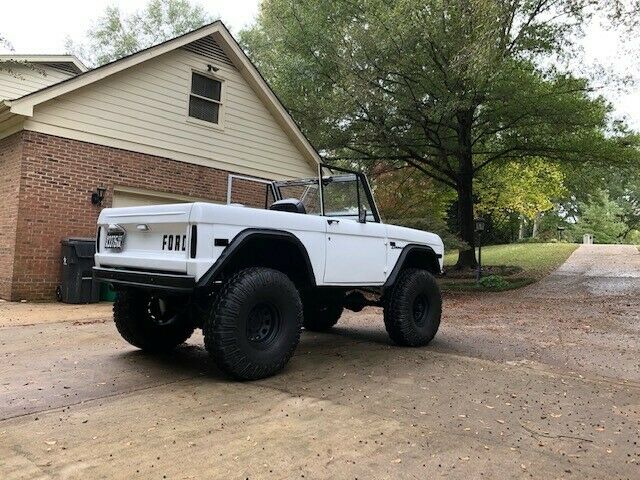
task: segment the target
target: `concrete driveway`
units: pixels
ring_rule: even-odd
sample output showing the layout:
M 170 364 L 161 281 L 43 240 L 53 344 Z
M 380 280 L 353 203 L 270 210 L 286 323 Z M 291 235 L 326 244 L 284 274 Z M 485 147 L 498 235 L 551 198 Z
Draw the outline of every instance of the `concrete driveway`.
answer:
M 579 248 L 562 268 L 540 283 L 518 291 L 491 295 L 448 295 L 444 323 L 432 347 L 409 350 L 393 346 L 387 339 L 378 308 L 346 315 L 332 334 L 304 333 L 296 355 L 283 375 L 253 383 L 231 383 L 209 362 L 200 335 L 168 357 L 153 357 L 132 349 L 118 337 L 102 306 L 86 310 L 93 323 L 51 322 L 20 326 L 10 304 L 0 304 L 0 317 L 15 319 L 0 330 L 0 479 L 45 478 L 287 478 L 640 478 L 640 370 L 638 277 L 640 256 L 633 247 L 597 246 Z

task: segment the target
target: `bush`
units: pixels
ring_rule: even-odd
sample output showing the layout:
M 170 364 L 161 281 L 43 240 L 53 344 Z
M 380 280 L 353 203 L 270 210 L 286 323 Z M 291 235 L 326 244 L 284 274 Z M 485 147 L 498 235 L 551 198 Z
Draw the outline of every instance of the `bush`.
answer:
M 499 275 L 488 275 L 490 276 L 482 277 L 479 281 L 479 285 L 485 288 L 490 289 L 500 290 L 508 288 L 510 284 L 505 278 Z

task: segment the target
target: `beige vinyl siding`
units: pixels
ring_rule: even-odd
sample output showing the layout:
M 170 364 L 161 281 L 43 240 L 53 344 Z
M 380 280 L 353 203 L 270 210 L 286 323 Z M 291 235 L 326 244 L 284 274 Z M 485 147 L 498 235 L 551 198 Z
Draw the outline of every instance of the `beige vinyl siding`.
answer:
M 186 203 L 201 201 L 211 202 L 212 201 L 199 198 L 172 194 L 142 189 L 135 189 L 128 187 L 120 187 L 116 186 L 114 189 L 112 207 L 124 207 L 167 204 Z
M 11 65 L 12 74 L 4 69 L 0 69 L 0 100 L 6 100 L 15 99 L 27 94 L 74 76 L 72 72 L 66 72 L 52 67 L 45 64 L 34 64 L 33 67 L 22 65 Z
M 33 117 L 25 122 L 24 129 L 135 151 L 266 178 L 287 178 L 313 175 L 315 170 L 291 141 L 259 98 L 236 69 L 227 63 L 204 57 L 186 49 L 177 49 L 70 93 L 36 106 Z M 220 125 L 205 125 L 187 116 L 192 70 L 207 74 L 207 64 L 214 64 L 219 70 L 211 75 L 223 82 L 221 120 Z

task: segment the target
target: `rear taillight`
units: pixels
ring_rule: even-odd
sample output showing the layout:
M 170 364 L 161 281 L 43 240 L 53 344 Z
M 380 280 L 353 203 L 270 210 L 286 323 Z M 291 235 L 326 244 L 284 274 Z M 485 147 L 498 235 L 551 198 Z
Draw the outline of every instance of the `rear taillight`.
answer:
M 96 239 L 96 243 L 95 247 L 96 253 L 99 253 L 100 249 L 100 241 L 101 231 L 101 227 L 99 227 L 97 228 Z
M 196 225 L 192 225 L 191 229 L 190 248 L 190 258 L 196 258 L 197 248 L 197 227 Z

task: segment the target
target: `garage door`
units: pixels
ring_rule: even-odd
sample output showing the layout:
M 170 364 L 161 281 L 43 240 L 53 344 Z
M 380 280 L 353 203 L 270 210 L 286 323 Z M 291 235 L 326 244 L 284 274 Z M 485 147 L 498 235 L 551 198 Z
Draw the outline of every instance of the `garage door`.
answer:
M 197 201 L 201 201 L 202 199 L 178 195 L 174 195 L 163 192 L 143 191 L 138 191 L 126 189 L 120 189 L 116 188 L 114 191 L 113 207 L 122 207 L 139 206 L 156 205 L 176 203 L 184 203 Z

